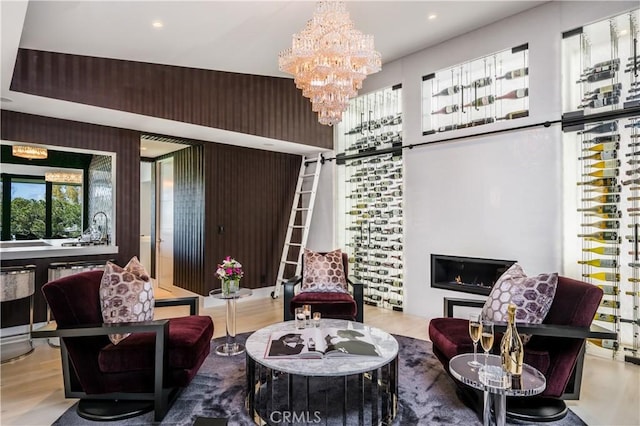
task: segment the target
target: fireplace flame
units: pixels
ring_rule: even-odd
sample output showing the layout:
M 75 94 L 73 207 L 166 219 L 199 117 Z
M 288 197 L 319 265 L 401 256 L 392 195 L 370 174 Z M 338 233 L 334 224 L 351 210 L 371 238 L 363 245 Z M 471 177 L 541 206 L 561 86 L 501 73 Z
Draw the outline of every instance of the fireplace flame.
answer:
M 462 284 L 462 280 L 460 275 L 459 275 L 457 276 L 456 276 L 454 280 L 455 280 L 456 283 L 461 284 Z

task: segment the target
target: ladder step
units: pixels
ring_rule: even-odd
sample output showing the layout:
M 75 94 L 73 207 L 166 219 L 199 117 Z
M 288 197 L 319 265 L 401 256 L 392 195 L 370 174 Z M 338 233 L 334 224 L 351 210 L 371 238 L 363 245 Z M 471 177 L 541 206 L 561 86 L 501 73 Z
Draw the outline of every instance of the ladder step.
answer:
M 296 265 L 299 263 L 295 261 L 285 261 L 282 263 Z
M 300 243 L 286 243 L 286 245 L 292 246 L 296 246 L 300 247 L 303 245 Z
M 296 208 L 293 210 L 300 211 L 307 211 L 310 209 L 308 208 Z
M 300 176 L 303 178 L 314 177 L 315 177 L 315 174 L 305 174 Z
M 299 229 L 306 228 L 306 226 L 302 225 L 293 225 L 289 227 L 292 227 L 290 228 Z
M 306 191 L 302 191 L 296 192 L 299 194 L 310 194 L 314 192 L 311 190 L 304 190 Z

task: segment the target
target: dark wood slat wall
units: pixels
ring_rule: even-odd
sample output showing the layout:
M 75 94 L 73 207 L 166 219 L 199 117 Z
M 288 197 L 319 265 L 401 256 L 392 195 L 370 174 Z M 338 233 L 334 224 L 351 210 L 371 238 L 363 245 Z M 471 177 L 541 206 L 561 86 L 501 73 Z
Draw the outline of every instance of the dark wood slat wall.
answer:
M 214 275 L 216 266 L 226 255 L 234 257 L 243 264 L 245 275 L 241 283 L 243 287 L 256 288 L 274 285 L 276 277 L 301 160 L 300 156 L 218 144 L 205 144 L 205 209 L 206 213 L 205 234 L 205 293 L 221 285 Z
M 174 170 L 174 285 L 201 294 L 207 294 L 204 284 L 205 280 L 204 247 L 205 243 L 205 197 L 204 193 L 205 183 L 203 146 L 192 146 L 173 153 Z
M 152 116 L 270 138 L 279 139 L 324 148 L 333 148 L 333 132 L 331 127 L 320 125 L 308 99 L 304 98 L 291 79 L 216 71 L 76 55 L 26 49 L 19 49 L 11 87 L 15 91 Z
M 120 249 L 117 256 L 102 256 L 106 259 L 115 257 L 118 263 L 123 265 L 133 256 L 139 254 L 140 238 L 139 194 L 140 186 L 140 133 L 135 131 L 51 118 L 2 110 L 0 114 L 1 136 L 4 140 L 78 148 L 116 153 L 116 207 L 115 211 L 116 223 L 116 243 Z M 31 263 L 37 263 L 40 272 L 36 274 L 35 321 L 45 320 L 46 304 L 40 290 L 47 277 L 45 264 L 51 263 L 51 259 L 32 259 L 27 261 L 2 261 L 2 265 L 11 265 Z M 28 310 L 27 299 L 2 304 L 2 327 L 24 323 L 24 312 Z M 55 261 L 65 261 L 56 257 Z

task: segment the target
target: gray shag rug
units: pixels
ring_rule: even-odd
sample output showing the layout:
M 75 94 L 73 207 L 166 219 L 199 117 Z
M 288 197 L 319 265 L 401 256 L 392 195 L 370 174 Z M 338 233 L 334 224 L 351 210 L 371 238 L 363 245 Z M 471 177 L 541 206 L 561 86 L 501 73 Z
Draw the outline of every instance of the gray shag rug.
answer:
M 482 424 L 474 411 L 463 404 L 456 395 L 456 386 L 432 352 L 431 342 L 400 336 L 395 336 L 399 343 L 399 394 L 398 411 L 393 425 L 456 425 L 465 426 Z M 193 425 L 198 419 L 198 424 L 211 424 L 218 423 L 210 419 L 228 419 L 228 425 L 254 425 L 245 408 L 246 385 L 245 370 L 245 354 L 232 357 L 223 357 L 216 355 L 213 348 L 224 342 L 224 338 L 212 340 L 212 351 L 189 386 L 184 389 L 163 420 L 161 425 Z M 76 404 L 64 413 L 54 424 L 63 426 L 84 425 L 96 425 L 101 423 L 83 419 L 76 414 Z M 120 425 L 148 425 L 153 423 L 153 413 L 151 412 L 137 417 L 107 424 Z M 544 425 L 553 426 L 585 425 L 577 415 L 570 411 L 562 421 L 546 423 Z M 237 335 L 237 341 L 243 343 L 251 333 Z

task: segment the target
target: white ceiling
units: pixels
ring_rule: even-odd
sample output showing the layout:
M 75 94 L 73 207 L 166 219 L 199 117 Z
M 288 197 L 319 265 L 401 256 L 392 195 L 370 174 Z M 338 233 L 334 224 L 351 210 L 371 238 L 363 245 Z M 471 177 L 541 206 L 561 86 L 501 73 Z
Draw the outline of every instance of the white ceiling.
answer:
M 75 54 L 262 75 L 290 77 L 277 69 L 277 53 L 290 45 L 292 34 L 300 31 L 313 13 L 315 1 L 47 1 L 2 0 L 0 5 L 2 50 L 1 95 L 13 101 L 1 103 L 3 109 L 135 129 L 156 134 L 164 134 L 297 153 L 306 153 L 311 148 L 296 144 L 237 134 L 221 130 L 38 97 L 9 91 L 9 86 L 18 47 Z M 540 1 L 513 1 L 348 1 L 347 6 L 357 29 L 375 36 L 375 49 L 382 53 L 383 64 L 544 3 Z M 162 21 L 163 28 L 153 28 L 153 21 Z

